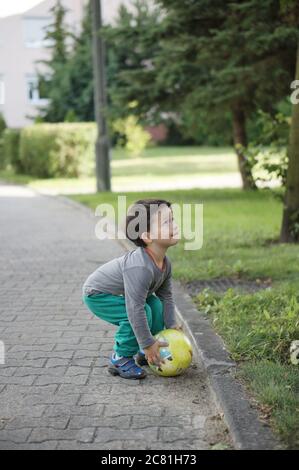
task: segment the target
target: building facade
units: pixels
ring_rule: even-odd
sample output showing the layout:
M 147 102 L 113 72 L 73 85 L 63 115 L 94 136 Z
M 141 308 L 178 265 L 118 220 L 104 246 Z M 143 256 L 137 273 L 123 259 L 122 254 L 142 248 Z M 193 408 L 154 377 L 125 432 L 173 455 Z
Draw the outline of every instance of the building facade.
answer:
M 0 18 L 0 112 L 4 117 L 9 127 L 18 128 L 31 124 L 34 117 L 37 113 L 38 108 L 46 103 L 46 98 L 41 95 L 37 78 L 37 70 L 44 71 L 43 65 L 36 62 L 50 58 L 45 38 L 45 28 L 52 23 L 52 19 L 50 9 L 58 2 L 54 0 L 44 0 L 34 7 L 20 14 Z M 85 4 L 87 0 L 60 0 L 67 9 L 66 22 L 69 28 L 75 32 L 79 32 Z M 102 0 L 103 18 L 105 22 L 113 22 L 121 3 L 129 3 L 123 0 Z

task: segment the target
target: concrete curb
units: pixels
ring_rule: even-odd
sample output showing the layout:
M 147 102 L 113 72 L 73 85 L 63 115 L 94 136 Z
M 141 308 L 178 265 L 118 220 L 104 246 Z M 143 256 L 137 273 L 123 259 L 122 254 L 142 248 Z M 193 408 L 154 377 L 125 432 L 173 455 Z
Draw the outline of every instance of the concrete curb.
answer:
M 204 367 L 212 395 L 219 412 L 222 412 L 232 438 L 235 449 L 242 450 L 274 450 L 284 448 L 273 435 L 269 427 L 264 425 L 259 419 L 257 410 L 252 407 L 243 386 L 235 379 L 236 365 L 231 359 L 220 336 L 216 334 L 209 320 L 200 314 L 189 295 L 179 282 L 173 280 L 173 291 L 176 308 L 176 313 L 186 332 L 191 338 L 196 355 Z M 62 196 L 47 196 L 58 198 L 63 202 L 79 210 L 83 211 L 89 216 L 94 217 L 94 211 L 82 204 Z M 134 244 L 128 240 L 117 240 L 127 251 L 136 248 Z

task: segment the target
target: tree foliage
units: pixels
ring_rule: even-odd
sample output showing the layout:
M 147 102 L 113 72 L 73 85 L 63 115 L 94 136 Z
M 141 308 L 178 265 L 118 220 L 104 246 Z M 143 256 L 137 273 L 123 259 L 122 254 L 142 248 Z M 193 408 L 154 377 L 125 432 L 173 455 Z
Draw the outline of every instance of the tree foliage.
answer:
M 67 98 L 69 89 L 68 82 L 67 66 L 69 57 L 68 42 L 72 35 L 65 25 L 65 18 L 67 10 L 59 0 L 50 10 L 53 18 L 53 21 L 46 30 L 45 39 L 48 43 L 49 55 L 49 59 L 38 61 L 44 65 L 43 72 L 38 72 L 39 82 L 44 89 L 44 92 L 49 100 L 48 105 L 40 108 L 40 114 L 43 119 L 49 122 L 54 122 L 63 121 L 65 115 L 68 110 L 67 105 Z

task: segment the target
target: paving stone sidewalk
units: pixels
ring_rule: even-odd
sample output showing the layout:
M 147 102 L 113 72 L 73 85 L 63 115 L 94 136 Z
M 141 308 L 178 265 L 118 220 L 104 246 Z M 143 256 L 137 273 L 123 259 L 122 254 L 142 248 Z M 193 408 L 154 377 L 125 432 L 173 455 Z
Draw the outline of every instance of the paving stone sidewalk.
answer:
M 5 343 L 6 360 L 4 365 L 0 365 L 0 449 L 207 449 L 216 443 L 228 441 L 226 429 L 208 392 L 204 371 L 196 363 L 184 376 L 166 379 L 150 375 L 144 380 L 130 381 L 109 376 L 106 366 L 112 345 L 114 328 L 89 314 L 81 299 L 81 287 L 85 279 L 98 265 L 124 253 L 125 249 L 118 241 L 96 239 L 94 229 L 98 219 L 58 198 L 39 195 L 26 188 L 9 185 L 0 185 L 0 340 Z

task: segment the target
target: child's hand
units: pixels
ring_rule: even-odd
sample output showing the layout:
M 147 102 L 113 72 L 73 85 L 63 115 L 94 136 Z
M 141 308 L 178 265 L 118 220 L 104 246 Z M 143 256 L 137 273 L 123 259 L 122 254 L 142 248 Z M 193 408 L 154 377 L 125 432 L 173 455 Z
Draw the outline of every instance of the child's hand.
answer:
M 154 364 L 158 366 L 159 367 L 162 363 L 166 362 L 161 358 L 159 348 L 162 347 L 167 347 L 168 343 L 164 341 L 156 341 L 154 344 L 147 348 L 144 348 L 144 352 L 148 363 Z
M 173 327 L 171 328 L 181 331 L 183 330 L 183 325 L 182 324 L 180 325 L 176 325 Z

